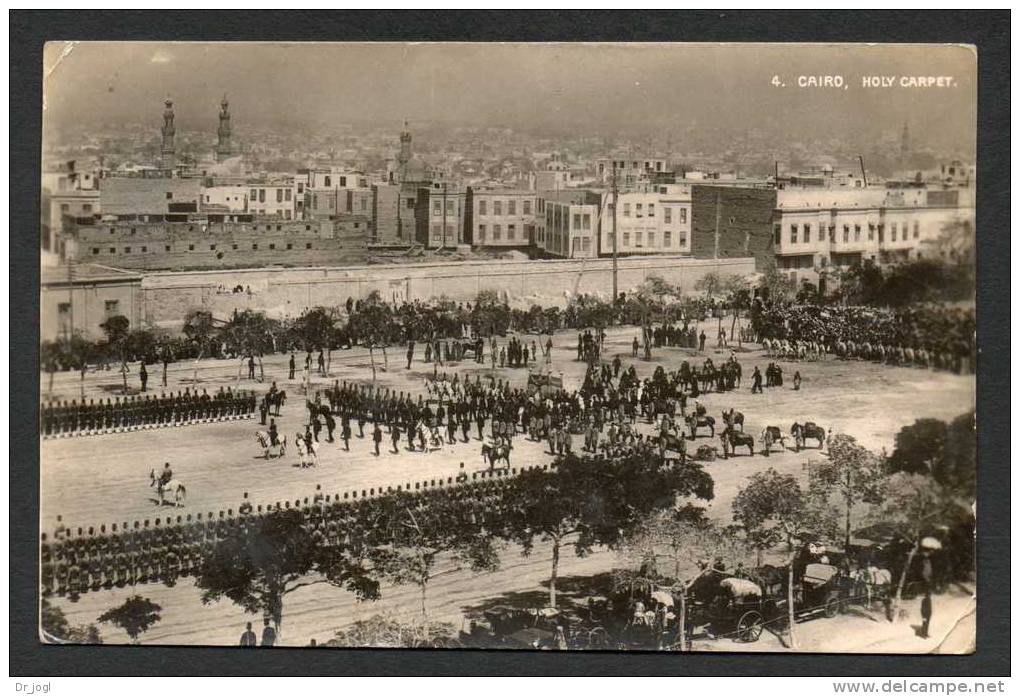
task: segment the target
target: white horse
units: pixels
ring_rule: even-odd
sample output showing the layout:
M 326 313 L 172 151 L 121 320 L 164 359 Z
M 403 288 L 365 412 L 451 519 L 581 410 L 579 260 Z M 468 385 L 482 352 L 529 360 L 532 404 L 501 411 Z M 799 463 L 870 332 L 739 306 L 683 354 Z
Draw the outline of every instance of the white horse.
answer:
M 285 454 L 287 441 L 286 436 L 282 436 L 278 438 L 278 442 L 275 446 L 271 444 L 271 439 L 267 431 L 256 431 L 255 436 L 257 441 L 264 451 L 263 457 L 267 459 L 274 457 L 281 457 Z
M 304 437 L 301 433 L 297 433 L 295 438 L 296 446 L 300 461 L 300 467 L 305 468 L 317 465 L 317 454 L 314 443 L 307 444 Z
M 186 489 L 183 483 L 176 479 L 172 479 L 164 484 L 155 475 L 154 470 L 150 470 L 150 487 L 155 486 L 158 500 L 157 504 L 161 506 L 165 504 L 167 494 L 172 492 L 173 498 L 173 506 L 182 508 L 186 497 Z

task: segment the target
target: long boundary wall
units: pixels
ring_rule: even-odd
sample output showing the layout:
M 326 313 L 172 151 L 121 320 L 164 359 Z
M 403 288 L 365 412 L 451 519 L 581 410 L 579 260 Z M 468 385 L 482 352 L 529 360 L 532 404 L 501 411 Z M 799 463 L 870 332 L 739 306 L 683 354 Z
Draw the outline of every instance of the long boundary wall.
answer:
M 311 306 L 342 306 L 348 298 L 360 299 L 377 290 L 385 300 L 426 300 L 443 296 L 455 301 L 473 301 L 480 290 L 494 290 L 516 307 L 534 303 L 564 306 L 572 293 L 598 294 L 609 299 L 612 292 L 612 259 L 546 260 L 447 262 L 340 267 L 257 269 L 156 273 L 146 274 L 142 281 L 142 320 L 177 332 L 186 314 L 192 309 L 206 309 L 218 318 L 228 318 L 235 310 L 260 310 L 275 318 L 295 317 Z M 723 276 L 753 274 L 754 258 L 707 260 L 678 256 L 620 258 L 618 275 L 620 292 L 632 291 L 653 275 L 679 286 L 682 292 L 691 292 L 699 279 L 711 271 Z

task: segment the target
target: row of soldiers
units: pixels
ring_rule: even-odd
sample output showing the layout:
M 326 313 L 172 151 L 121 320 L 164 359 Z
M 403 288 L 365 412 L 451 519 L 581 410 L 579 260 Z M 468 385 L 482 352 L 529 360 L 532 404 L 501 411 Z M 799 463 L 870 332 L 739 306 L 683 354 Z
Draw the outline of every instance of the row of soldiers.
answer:
M 305 517 L 307 531 L 323 543 L 336 543 L 369 537 L 381 510 L 393 504 L 388 496 L 353 498 L 324 495 L 318 485 L 314 496 L 289 502 L 253 507 L 245 493 L 243 502 L 237 511 L 170 517 L 150 523 L 107 527 L 78 529 L 76 534 L 67 529 L 59 516 L 53 537 L 41 536 L 41 585 L 44 596 L 55 594 L 74 596 L 106 588 L 152 582 L 174 583 L 179 577 L 194 574 L 219 542 L 241 530 L 254 528 L 266 517 L 279 511 L 300 510 Z M 462 502 L 461 508 L 469 512 L 492 501 L 510 482 L 509 478 L 489 479 L 453 486 L 450 478 L 413 495 L 426 497 L 425 502 Z
M 164 426 L 185 424 L 194 421 L 252 414 L 256 406 L 256 399 L 253 393 L 222 387 L 211 396 L 204 388 L 201 393 L 188 389 L 176 392 L 165 392 L 159 395 L 120 397 L 78 402 L 74 400 L 44 404 L 40 409 L 40 432 L 45 436 L 80 432 L 88 434 L 141 426 Z

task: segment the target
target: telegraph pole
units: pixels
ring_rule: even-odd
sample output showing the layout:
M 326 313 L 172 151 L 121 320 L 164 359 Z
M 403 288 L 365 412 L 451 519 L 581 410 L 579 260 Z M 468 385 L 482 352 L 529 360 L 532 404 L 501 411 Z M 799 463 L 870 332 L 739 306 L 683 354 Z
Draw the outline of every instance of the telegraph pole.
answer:
M 715 228 L 714 235 L 714 259 L 719 259 L 719 246 L 720 240 L 719 235 L 721 208 L 721 202 L 719 190 L 717 186 L 716 203 Z
M 442 244 L 440 248 L 445 248 L 447 241 L 447 183 L 445 180 L 443 183 L 443 227 Z
M 617 170 L 615 160 L 612 161 L 612 189 L 613 197 L 612 220 L 612 277 L 613 303 L 615 304 L 619 296 L 618 291 L 618 262 L 617 251 L 618 247 L 617 236 L 617 219 L 618 197 Z

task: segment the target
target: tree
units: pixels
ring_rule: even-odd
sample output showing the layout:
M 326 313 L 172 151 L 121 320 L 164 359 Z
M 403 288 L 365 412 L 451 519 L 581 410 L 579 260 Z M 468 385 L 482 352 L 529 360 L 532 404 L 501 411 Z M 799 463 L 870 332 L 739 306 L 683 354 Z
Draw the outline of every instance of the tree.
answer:
M 622 459 L 581 458 L 571 454 L 563 457 L 553 471 L 534 469 L 523 471 L 505 496 L 501 535 L 520 544 L 525 555 L 530 554 L 537 538 L 551 543 L 551 569 L 549 587 L 550 607 L 556 607 L 556 586 L 560 554 L 563 547 L 572 541 L 576 555 L 583 556 L 597 545 L 616 549 L 644 518 L 656 511 L 671 508 L 679 497 L 693 496 L 707 500 L 713 497 L 712 479 L 696 462 L 666 465 L 660 460 L 653 460 L 640 453 Z
M 241 358 L 243 362 L 239 366 L 239 377 L 245 358 L 257 358 L 260 372 L 260 380 L 264 380 L 264 369 L 262 361 L 262 357 L 267 347 L 271 346 L 273 342 L 272 333 L 277 324 L 270 321 L 263 312 L 256 312 L 249 309 L 235 314 L 223 328 L 222 333 L 227 343 Z
M 428 622 L 404 622 L 378 615 L 365 620 L 357 621 L 349 627 L 336 633 L 335 637 L 326 643 L 326 647 L 361 648 L 368 647 L 391 648 L 455 648 L 460 646 L 454 634 L 454 628 L 450 623 Z
M 106 336 L 107 343 L 111 352 L 120 358 L 123 383 L 123 392 L 127 394 L 127 341 L 130 323 L 127 317 L 120 315 L 113 315 L 100 325 Z
M 307 529 L 301 512 L 296 510 L 281 510 L 257 519 L 246 519 L 245 524 L 233 527 L 203 560 L 196 577 L 196 585 L 202 592 L 202 602 L 206 604 L 228 598 L 248 613 L 259 613 L 273 621 L 278 633 L 282 624 L 284 600 L 286 596 L 302 588 L 319 584 L 329 584 L 353 593 L 360 599 L 376 599 L 379 595 L 379 582 L 374 578 L 373 551 L 360 539 L 345 542 L 327 543 L 324 537 Z
M 340 312 L 335 308 L 318 306 L 308 310 L 295 320 L 290 329 L 304 346 L 306 350 L 320 350 L 326 352 L 326 371 L 330 371 L 332 346 L 336 331 L 336 323 Z
M 413 584 L 420 588 L 422 629 L 427 639 L 429 626 L 427 615 L 426 594 L 429 582 L 434 577 L 436 562 L 440 555 L 451 555 L 455 568 L 443 572 L 451 572 L 466 566 L 477 572 L 495 570 L 500 564 L 493 537 L 482 528 L 483 511 L 479 500 L 475 502 L 434 497 L 426 498 L 399 492 L 387 501 L 388 512 L 384 523 L 388 542 L 385 553 L 378 563 L 381 574 L 397 584 Z
M 938 525 L 949 525 L 970 517 L 969 501 L 958 499 L 931 477 L 913 473 L 899 472 L 892 475 L 885 481 L 881 495 L 882 502 L 872 510 L 870 520 L 889 530 L 895 538 L 906 543 L 910 549 L 898 582 L 893 609 L 893 617 L 897 616 L 907 575 L 919 549 L 923 537 Z
M 723 282 L 721 277 L 716 271 L 711 271 L 704 275 L 695 282 L 694 288 L 699 291 L 704 292 L 708 298 L 714 298 L 722 292 L 723 288 Z
M 842 434 L 830 435 L 828 442 L 829 458 L 817 461 L 810 461 L 805 464 L 809 479 L 809 496 L 817 496 L 821 510 L 832 510 L 830 499 L 834 492 L 845 509 L 844 548 L 849 548 L 851 539 L 851 520 L 854 507 L 859 503 L 877 503 L 885 473 L 885 465 L 881 458 L 859 445 L 853 437 Z
M 891 472 L 899 472 L 926 474 L 961 497 L 974 499 L 976 492 L 976 435 L 974 425 L 974 411 L 958 417 L 948 424 L 936 419 L 920 419 L 902 428 L 896 436 L 894 450 L 888 461 Z
M 212 313 L 206 310 L 197 309 L 187 312 L 182 330 L 186 337 L 199 348 L 194 363 L 193 383 L 197 384 L 198 380 L 197 375 L 198 363 L 207 353 L 217 331 Z
M 79 626 L 73 626 L 68 622 L 64 613 L 60 608 L 52 605 L 47 598 L 42 598 L 40 610 L 40 627 L 43 634 L 41 639 L 45 642 L 99 644 L 103 643 L 98 627 L 94 624 Z
M 759 288 L 766 299 L 774 300 L 778 300 L 787 298 L 793 294 L 795 290 L 795 284 L 787 275 L 780 273 L 778 267 L 774 258 L 771 257 L 765 261 L 765 266 L 759 284 Z
M 369 296 L 363 299 L 348 319 L 348 330 L 357 344 L 368 349 L 370 357 L 372 373 L 374 382 L 376 378 L 376 366 L 374 356 L 374 351 L 377 347 L 382 349 L 385 370 L 388 366 L 388 359 L 386 353 L 386 345 L 399 333 L 400 327 L 393 314 L 391 307 L 382 301 L 378 291 L 373 291 Z
M 139 636 L 153 625 L 161 620 L 162 607 L 138 595 L 132 595 L 123 604 L 104 613 L 97 619 L 101 623 L 110 623 L 124 630 L 136 645 L 139 641 Z
M 798 482 L 792 475 L 781 474 L 771 467 L 766 471 L 757 473 L 750 477 L 746 486 L 740 489 L 732 504 L 734 518 L 749 534 L 751 538 L 761 539 L 763 535 L 771 534 L 786 541 L 790 550 L 787 572 L 787 587 L 788 621 L 790 637 L 790 648 L 797 649 L 794 628 L 794 561 L 799 548 L 793 543 L 798 539 L 812 535 L 817 522 Z

